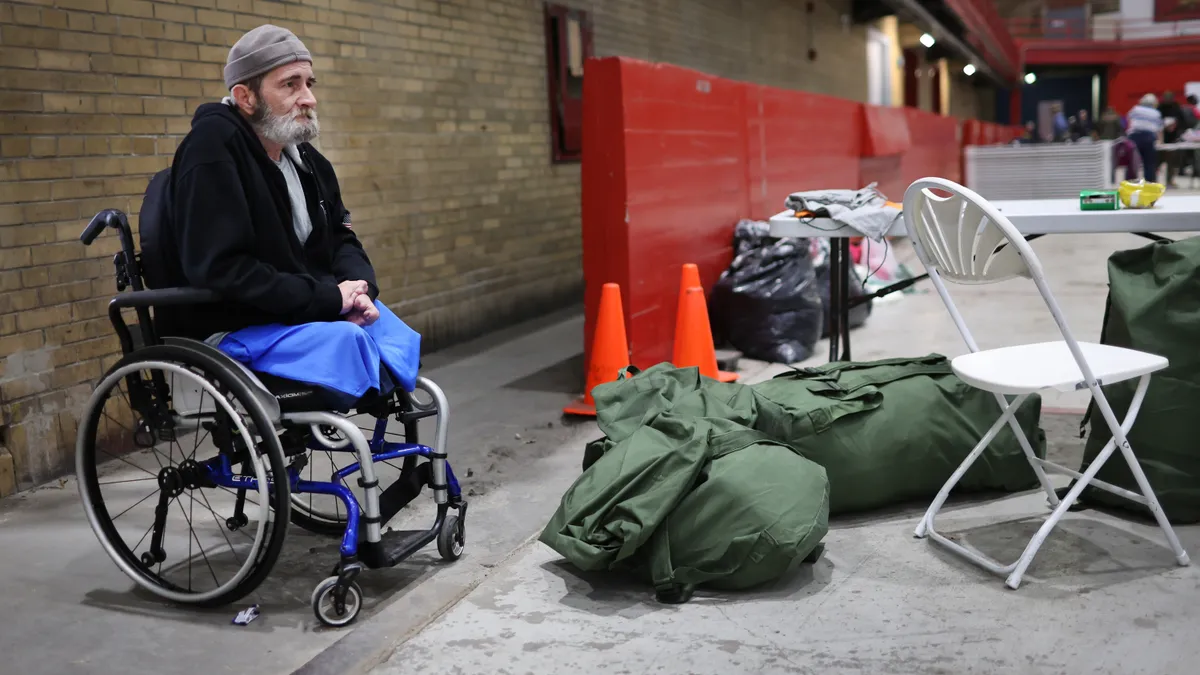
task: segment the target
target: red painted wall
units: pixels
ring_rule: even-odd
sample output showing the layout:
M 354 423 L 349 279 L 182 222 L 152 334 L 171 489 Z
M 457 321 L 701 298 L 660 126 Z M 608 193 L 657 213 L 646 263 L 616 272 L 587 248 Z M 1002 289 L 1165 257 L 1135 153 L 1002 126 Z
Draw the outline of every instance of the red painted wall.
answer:
M 1191 81 L 1200 81 L 1200 62 L 1193 60 L 1188 62 L 1148 65 L 1115 65 L 1110 67 L 1109 76 L 1108 101 L 1120 114 L 1124 114 L 1139 101 L 1145 93 L 1154 93 L 1161 98 L 1162 93 L 1169 90 L 1174 91 L 1178 100 L 1183 101 L 1185 83 Z
M 833 97 L 738 82 L 679 67 L 618 57 L 588 60 L 585 65 L 582 182 L 583 263 L 585 282 L 585 358 L 589 357 L 601 286 L 609 281 L 620 284 L 632 364 L 642 369 L 671 358 L 682 264 L 696 263 L 707 293 L 731 261 L 734 225 L 742 218 L 766 219 L 783 210 L 787 194 L 799 190 L 860 188 L 875 180 L 891 201 L 901 201 L 904 188 L 919 176 L 937 175 L 959 180 L 962 172 L 958 120 L 910 109 L 879 108 Z

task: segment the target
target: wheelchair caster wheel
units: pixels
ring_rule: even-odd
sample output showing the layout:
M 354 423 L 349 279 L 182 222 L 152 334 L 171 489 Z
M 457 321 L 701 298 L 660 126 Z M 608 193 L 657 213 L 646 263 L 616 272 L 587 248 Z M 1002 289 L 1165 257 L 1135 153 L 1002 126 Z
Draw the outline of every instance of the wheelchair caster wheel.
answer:
M 350 581 L 339 588 L 339 577 L 331 576 L 322 581 L 315 589 L 312 596 L 312 607 L 316 616 L 320 622 L 327 626 L 338 627 L 346 626 L 354 621 L 362 608 L 362 592 L 358 582 Z
M 462 520 L 456 515 L 449 515 L 443 522 L 439 532 L 437 542 L 439 554 L 447 561 L 454 561 L 460 559 L 465 547 L 465 529 Z

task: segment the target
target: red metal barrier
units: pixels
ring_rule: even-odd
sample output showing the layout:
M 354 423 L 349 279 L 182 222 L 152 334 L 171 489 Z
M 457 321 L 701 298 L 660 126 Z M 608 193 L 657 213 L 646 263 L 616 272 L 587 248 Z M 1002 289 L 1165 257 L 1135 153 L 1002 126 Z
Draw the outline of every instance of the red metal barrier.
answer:
M 903 153 L 912 146 L 912 137 L 903 108 L 868 105 L 861 105 L 864 137 L 863 156 L 868 157 L 888 156 Z
M 602 286 L 609 281 L 620 283 L 626 326 L 630 320 L 628 288 L 629 240 L 624 223 L 627 198 L 626 188 L 625 133 L 624 106 L 620 62 L 615 59 L 587 59 L 585 63 L 582 132 L 581 195 L 585 325 L 585 358 L 590 360 L 591 346 Z
M 922 177 L 935 176 L 961 182 L 959 120 L 912 108 L 904 108 L 912 141 L 912 147 L 902 157 L 900 168 L 902 180 L 905 186 Z M 893 196 L 893 201 L 901 201 Z
M 704 288 L 709 289 L 731 258 L 732 225 L 751 211 L 746 183 L 748 169 L 743 84 L 674 66 L 613 57 L 588 61 L 585 74 L 582 192 L 585 293 L 585 355 L 590 358 L 593 324 L 603 283 L 616 281 L 621 287 L 632 362 L 642 368 L 671 358 L 679 279 L 683 263 L 697 263 Z
M 933 175 L 961 181 L 961 140 L 959 120 L 911 109 L 877 107 L 807 92 L 779 89 L 719 78 L 685 68 L 618 57 L 587 60 L 584 80 L 582 188 L 583 269 L 585 281 L 585 359 L 589 357 L 602 284 L 613 281 L 621 286 L 631 363 L 642 369 L 671 358 L 682 264 L 697 263 L 706 293 L 731 261 L 733 228 L 741 218 L 765 219 L 784 209 L 784 199 L 793 191 L 833 188 L 857 189 L 874 181 L 892 201 L 901 201 L 904 188 L 918 177 Z M 971 142 L 1000 142 L 1001 127 L 968 121 Z
M 628 278 L 618 281 L 627 294 L 631 316 L 626 328 L 635 364 L 643 368 L 671 358 L 681 269 L 684 263 L 696 263 L 704 286 L 709 289 L 731 258 L 732 225 L 750 211 L 746 186 L 748 163 L 745 135 L 746 119 L 743 84 L 674 66 L 624 60 L 622 68 L 625 127 L 627 195 L 624 224 L 629 236 Z
M 742 124 L 748 148 L 747 188 L 751 204 L 747 217 L 766 219 L 782 210 L 787 196 L 798 189 L 838 188 L 857 183 L 862 143 L 859 104 L 847 100 L 804 92 L 745 84 L 746 117 Z
M 913 141 L 906 116 L 902 108 L 862 105 L 864 151 L 859 163 L 859 178 L 857 188 L 876 182 L 876 188 L 892 201 L 900 202 L 906 185 L 900 169 L 903 155 L 912 148 Z

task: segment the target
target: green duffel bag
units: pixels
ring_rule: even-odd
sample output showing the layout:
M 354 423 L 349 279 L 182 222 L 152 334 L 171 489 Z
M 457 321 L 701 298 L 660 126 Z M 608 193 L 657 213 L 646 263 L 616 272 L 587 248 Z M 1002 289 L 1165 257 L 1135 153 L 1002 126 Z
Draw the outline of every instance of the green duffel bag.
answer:
M 863 362 L 838 362 L 792 371 L 752 386 L 758 395 L 757 428 L 797 449 L 804 456 L 825 468 L 830 486 L 830 515 L 868 510 L 916 500 L 930 501 L 1003 412 L 993 394 L 968 385 L 954 374 L 946 356 L 935 354 L 922 357 L 888 359 Z M 1038 487 L 1038 481 L 1010 427 L 1006 425 L 956 486 L 955 494 L 978 492 L 1011 492 Z M 1038 457 L 1045 458 L 1046 440 L 1040 426 L 1041 398 L 1031 394 L 1014 415 Z
M 828 486 L 823 469 L 753 427 L 757 408 L 755 392 L 745 385 L 719 382 L 700 376 L 697 368 L 680 368 L 660 363 L 644 372 L 628 369 L 622 379 L 594 388 L 598 423 L 605 436 L 587 445 L 582 473 L 565 494 L 539 539 L 582 570 L 606 570 L 630 574 L 654 585 L 657 597 L 665 602 L 686 602 L 697 585 L 726 589 L 748 588 L 779 577 L 798 559 L 812 558 L 816 547 L 827 531 Z
M 1170 366 L 1153 374 L 1136 421 L 1128 435 L 1129 443 L 1170 522 L 1184 524 L 1200 522 L 1200 404 L 1200 238 L 1194 237 L 1170 243 L 1156 242 L 1144 247 L 1113 253 L 1108 260 L 1109 296 L 1100 342 L 1156 354 L 1167 358 Z M 1081 429 L 1091 426 L 1079 472 L 1090 466 L 1111 437 L 1111 431 L 1093 401 L 1084 418 Z M 1098 471 L 1095 478 L 1140 494 L 1140 490 L 1118 448 Z M 1114 506 L 1150 516 L 1148 507 L 1094 487 L 1084 488 L 1077 504 Z M 1137 386 L 1137 378 L 1101 387 L 1119 422 L 1124 420 Z
M 763 440 L 721 453 L 714 458 L 702 481 L 676 506 L 648 543 L 647 571 L 657 597 L 662 602 L 686 602 L 698 585 L 720 590 L 745 590 L 779 579 L 798 561 L 815 562 L 822 549 L 821 541 L 828 532 L 829 486 L 824 468 L 802 457 L 784 444 Z

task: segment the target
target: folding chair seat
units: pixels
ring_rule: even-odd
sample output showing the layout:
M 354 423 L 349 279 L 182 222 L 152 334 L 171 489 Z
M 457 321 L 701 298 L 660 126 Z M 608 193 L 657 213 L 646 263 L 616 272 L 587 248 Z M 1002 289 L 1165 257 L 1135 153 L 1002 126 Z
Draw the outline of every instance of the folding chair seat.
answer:
M 1028 394 L 1050 389 L 1066 392 L 1077 390 L 1086 379 L 1065 340 L 1012 346 L 971 353 L 952 360 L 952 367 L 958 377 L 974 387 L 997 393 L 1011 395 Z M 1103 384 L 1118 382 L 1167 368 L 1168 361 L 1163 357 L 1120 347 L 1084 342 L 1079 346 L 1095 377 Z
M 1160 356 L 1113 346 L 1076 341 L 1046 281 L 1042 265 L 1027 242 L 1009 220 L 973 190 L 941 178 L 926 178 L 915 181 L 904 193 L 903 216 L 916 253 L 971 353 L 952 359 L 953 370 L 967 384 L 994 394 L 1001 411 L 999 418 L 943 486 L 915 529 L 916 537 L 928 537 L 995 574 L 1007 575 L 1006 586 L 1016 590 L 1043 541 L 1089 484 L 1148 506 L 1181 566 L 1190 563 L 1139 464 L 1126 436 L 1136 419 L 1152 373 L 1166 368 L 1168 360 Z M 934 519 L 956 484 L 1006 424 L 1013 430 L 1053 509 L 1016 562 L 1005 565 L 938 534 L 934 528 Z M 980 350 L 948 292 L 944 281 L 974 285 L 1000 282 L 1020 276 L 1034 281 L 1062 336 L 1062 340 Z M 1038 457 L 1012 415 L 1029 395 L 1046 390 L 1072 391 L 1088 388 L 1113 437 L 1083 474 Z M 1094 479 L 1095 474 L 1118 448 L 1140 487 L 1140 494 Z M 1139 377 L 1138 386 L 1124 421 L 1119 423 L 1100 386 Z M 1075 483 L 1060 501 L 1046 474 L 1046 470 L 1075 477 Z M 932 190 L 949 193 L 948 197 L 938 196 Z

